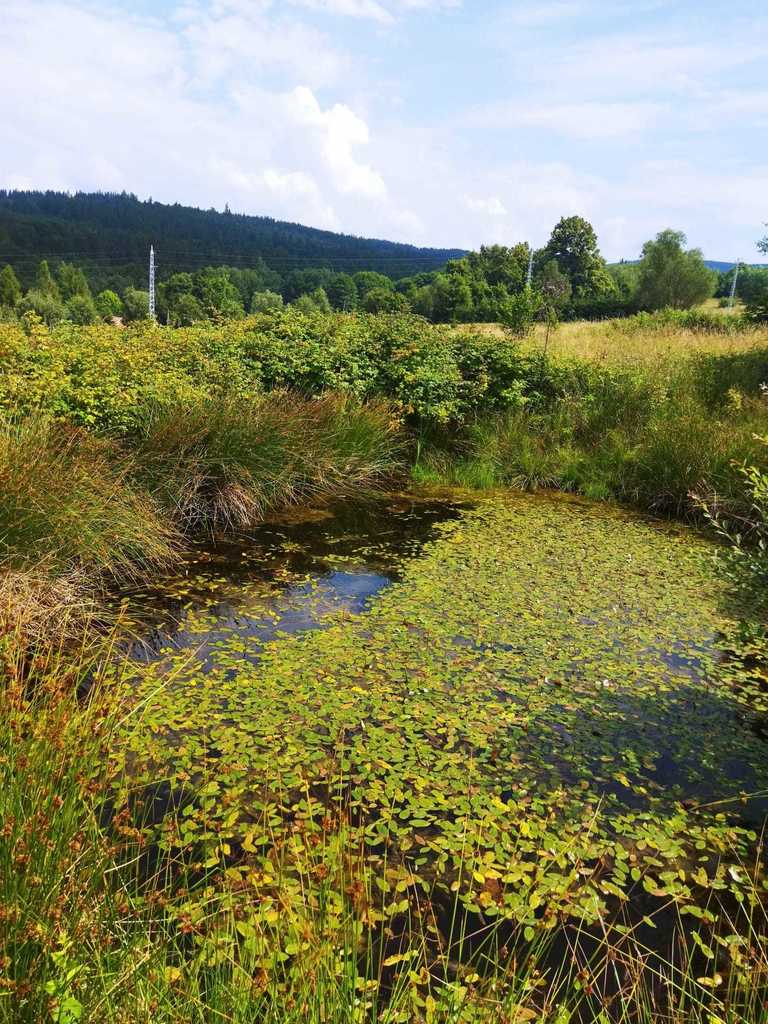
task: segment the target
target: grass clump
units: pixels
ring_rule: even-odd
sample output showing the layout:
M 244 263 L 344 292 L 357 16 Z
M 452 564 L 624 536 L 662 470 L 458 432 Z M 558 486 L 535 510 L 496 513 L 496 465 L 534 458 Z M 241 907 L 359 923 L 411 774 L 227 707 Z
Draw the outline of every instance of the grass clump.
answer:
M 310 497 L 335 496 L 377 483 L 396 469 L 400 446 L 399 427 L 385 404 L 362 405 L 331 395 L 310 402 L 293 395 L 277 393 L 245 401 L 231 397 L 214 397 L 179 405 L 158 406 L 149 411 L 129 441 L 137 479 L 158 501 L 167 514 L 186 530 L 226 531 L 240 529 L 259 521 L 270 511 Z
M 0 558 L 7 567 L 18 568 L 42 565 L 66 573 L 79 567 L 93 574 L 126 579 L 168 561 L 173 551 L 174 532 L 164 523 L 154 502 L 130 482 L 131 463 L 123 458 L 114 445 L 83 430 L 71 428 L 39 415 L 13 423 L 0 423 Z

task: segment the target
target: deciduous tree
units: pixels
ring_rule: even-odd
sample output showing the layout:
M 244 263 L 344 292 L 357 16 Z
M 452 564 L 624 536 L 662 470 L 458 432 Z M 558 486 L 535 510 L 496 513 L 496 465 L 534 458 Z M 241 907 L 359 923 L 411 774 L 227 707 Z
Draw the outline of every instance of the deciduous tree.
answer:
M 561 272 L 568 277 L 574 294 L 578 297 L 583 295 L 604 293 L 611 290 L 613 285 L 604 260 L 599 251 L 596 234 L 591 224 L 581 216 L 571 216 L 560 220 L 553 230 L 549 241 L 539 255 L 538 263 L 542 266 L 552 260 L 556 261 Z
M 644 245 L 639 270 L 637 301 L 640 309 L 655 310 L 667 307 L 681 309 L 689 308 L 702 302 L 713 294 L 716 283 L 716 275 L 705 266 L 701 250 L 685 250 L 686 236 L 682 232 L 666 229 Z

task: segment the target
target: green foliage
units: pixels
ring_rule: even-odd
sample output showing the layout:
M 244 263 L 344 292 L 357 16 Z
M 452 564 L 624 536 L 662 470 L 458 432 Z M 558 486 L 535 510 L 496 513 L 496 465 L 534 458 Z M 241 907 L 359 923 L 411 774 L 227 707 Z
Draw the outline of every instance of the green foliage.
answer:
M 438 527 L 419 558 L 395 560 L 396 582 L 361 617 L 327 606 L 281 525 L 277 603 L 265 602 L 263 537 L 249 538 L 235 606 L 226 603 L 219 546 L 195 557 L 210 560 L 203 599 L 194 606 L 194 561 L 182 566 L 176 598 L 189 648 L 170 646 L 152 663 L 102 656 L 97 664 L 58 662 L 50 673 L 6 627 L 12 603 L 61 623 L 50 604 L 70 605 L 67 589 L 25 590 L 20 573 L 139 575 L 168 558 L 177 540 L 175 528 L 236 529 L 300 497 L 343 496 L 384 480 L 403 458 L 400 417 L 417 432 L 418 473 L 475 487 L 559 487 L 686 513 L 689 490 L 708 484 L 728 510 L 765 530 L 766 460 L 765 348 L 634 368 L 547 358 L 505 338 L 429 325 L 417 316 L 306 314 L 287 307 L 235 322 L 174 329 L 153 325 L 46 328 L 31 314 L 22 326 L 0 325 L 0 408 L 15 418 L 0 431 L 0 528 L 6 572 L 0 581 L 0 653 L 4 669 L 0 729 L 0 960 L 4 969 L 0 1019 L 16 1024 L 145 1021 L 153 1024 L 424 1020 L 432 1024 L 586 1020 L 759 1021 L 764 994 L 766 929 L 761 841 L 749 822 L 761 809 L 748 793 L 768 787 L 764 743 L 752 722 L 767 702 L 753 660 L 724 657 L 722 637 L 737 631 L 735 599 L 713 574 L 712 547 L 689 532 L 567 496 L 483 495 Z M 318 631 L 287 637 L 277 606 L 299 600 L 314 605 Z M 86 676 L 129 713 L 118 723 L 103 705 L 65 699 Z M 616 332 L 667 330 L 695 315 L 671 311 L 616 325 Z M 345 551 L 326 545 L 322 572 L 345 567 Z M 376 534 L 359 553 L 376 565 L 386 539 Z M 258 631 L 265 616 L 273 632 L 265 647 Z
M 70 193 L 0 190 L 0 234 L 11 264 L 16 256 L 25 261 L 41 252 L 78 252 L 98 279 L 91 282 L 94 292 L 110 287 L 122 293 L 126 286 L 139 286 L 145 279 L 149 237 L 161 241 L 160 263 L 170 269 L 162 252 L 207 252 L 213 264 L 225 264 L 233 255 L 251 262 L 255 253 L 261 254 L 251 271 L 230 270 L 231 279 L 245 305 L 255 290 L 279 290 L 279 280 L 268 265 L 273 258 L 278 266 L 288 257 L 345 270 L 362 266 L 387 273 L 395 262 L 403 275 L 441 266 L 462 253 L 455 249 L 431 249 L 374 239 L 365 239 L 263 217 L 196 209 L 176 203 L 171 206 L 125 193 Z M 108 271 L 99 265 L 105 255 L 114 261 Z M 126 279 L 116 287 L 118 273 Z M 183 261 L 172 269 L 186 269 Z
M 41 319 L 48 327 L 52 327 L 61 322 L 66 317 L 67 309 L 50 291 L 40 291 L 32 288 L 23 298 L 17 308 L 20 314 L 32 313 Z
M 175 326 L 185 327 L 206 319 L 202 305 L 195 295 L 188 293 L 184 293 L 177 296 L 167 311 L 168 322 Z
M 112 290 L 106 289 L 97 295 L 95 301 L 96 310 L 100 318 L 105 321 L 109 321 L 114 317 L 118 317 L 122 315 L 123 311 L 123 303 L 119 296 Z
M 745 267 L 740 270 L 737 286 L 738 295 L 746 305 L 748 314 L 755 322 L 768 322 L 768 269 L 749 268 Z
M 395 314 L 408 312 L 409 308 L 407 300 L 404 295 L 389 289 L 373 288 L 366 292 L 363 302 L 363 307 L 366 312 L 375 314 L 384 313 L 390 313 Z
M 335 274 L 327 287 L 327 292 L 332 308 L 338 311 L 349 312 L 357 309 L 358 299 L 358 291 L 354 280 L 349 274 Z
M 331 306 L 327 294 L 322 287 L 318 287 L 312 293 L 300 295 L 293 304 L 296 309 L 305 314 L 318 313 L 331 313 Z
M 199 301 L 205 316 L 211 319 L 229 319 L 243 316 L 243 308 L 240 294 L 231 281 L 225 268 L 207 268 L 194 274 L 195 295 Z
M 572 288 L 570 280 L 562 271 L 557 261 L 553 259 L 543 265 L 536 278 L 536 286 L 541 295 L 543 306 L 556 312 L 562 310 L 568 303 L 572 294 Z
M 333 272 L 327 268 L 321 267 L 290 271 L 283 282 L 282 291 L 283 298 L 287 302 L 292 302 L 304 295 L 308 295 L 320 288 L 325 289 L 330 283 L 333 277 Z
M 549 241 L 538 257 L 538 262 L 543 266 L 554 260 L 562 273 L 569 281 L 574 294 L 578 296 L 610 292 L 614 286 L 598 247 L 597 238 L 593 228 L 584 218 L 577 216 L 563 217 L 554 228 Z
M 683 310 L 667 307 L 653 312 L 641 312 L 614 322 L 611 327 L 618 334 L 642 334 L 669 333 L 677 331 L 706 335 L 735 335 L 749 330 L 749 322 L 739 316 L 727 316 L 699 309 L 689 309 Z
M 713 294 L 716 281 L 714 274 L 706 267 L 700 250 L 684 250 L 686 238 L 683 233 L 668 229 L 659 233 L 654 241 L 645 242 L 639 270 L 637 301 L 640 308 L 652 311 L 665 308 L 687 309 L 702 302 Z
M 58 287 L 52 275 L 47 260 L 42 260 L 39 264 L 36 274 L 34 286 L 34 290 L 39 293 L 60 302 L 61 296 Z
M 228 267 L 228 274 L 232 284 L 238 289 L 243 307 L 247 309 L 254 293 L 258 291 L 280 291 L 281 275 L 267 265 L 260 256 L 253 261 L 251 266 L 242 268 L 238 267 Z
M 96 323 L 99 317 L 96 306 L 90 295 L 74 294 L 66 301 L 67 318 L 73 323 L 80 326 L 90 325 Z
M 542 306 L 542 293 L 528 288 L 521 292 L 508 298 L 498 310 L 498 318 L 500 323 L 515 336 L 522 337 L 531 332 Z
M 362 302 L 369 291 L 376 289 L 386 289 L 390 290 L 394 287 L 391 279 L 385 275 L 377 272 L 367 270 L 358 272 L 353 275 L 353 281 L 355 285 L 359 301 Z
M 124 291 L 123 298 L 124 315 L 127 322 L 149 320 L 149 292 L 129 287 Z
M 82 268 L 63 262 L 59 266 L 57 272 L 58 285 L 61 298 L 65 303 L 76 296 L 80 298 L 91 299 L 91 292 L 85 275 Z
M 272 309 L 279 309 L 283 307 L 283 297 L 278 293 L 270 291 L 258 291 L 253 293 L 250 304 L 250 313 L 255 314 L 265 312 Z
M 11 309 L 15 309 L 18 305 L 21 299 L 22 293 L 20 284 L 13 269 L 10 265 L 5 265 L 0 273 L 0 307 L 5 307 Z
M 152 500 L 130 484 L 130 465 L 111 444 L 82 431 L 66 428 L 40 417 L 32 417 L 15 424 L 3 424 L 0 430 L 0 557 L 5 567 L 47 567 L 63 573 L 82 567 L 93 573 L 126 578 L 170 560 L 174 533 L 163 523 Z
M 330 397 L 310 402 L 279 394 L 258 399 L 209 398 L 148 408 L 129 438 L 139 480 L 169 515 L 185 529 L 218 531 L 244 528 L 262 520 L 268 512 L 316 494 L 333 495 L 373 482 L 393 471 L 399 446 L 396 425 L 386 407 L 370 405 L 364 407 Z
M 595 926 L 606 962 L 623 965 L 635 937 L 651 978 L 662 979 L 664 956 L 686 957 L 677 944 L 696 932 L 713 967 L 743 980 L 712 998 L 734 998 L 732 1018 L 753 1021 L 761 974 L 746 950 L 765 929 L 761 869 L 746 870 L 760 852 L 757 832 L 724 808 L 741 780 L 761 790 L 767 773 L 761 740 L 748 729 L 713 637 L 729 624 L 707 542 L 601 507 L 562 498 L 496 495 L 441 526 L 419 557 L 398 563 L 398 581 L 361 617 L 321 611 L 317 630 L 293 637 L 281 631 L 265 648 L 247 628 L 201 607 L 184 616 L 189 647 L 122 675 L 126 697 L 144 710 L 115 744 L 116 804 L 171 863 L 185 863 L 207 881 L 168 904 L 176 919 L 192 924 L 193 949 L 207 949 L 215 964 L 256 947 L 271 979 L 313 957 L 317 932 L 339 947 L 332 920 L 346 911 L 360 924 L 359 961 L 390 938 L 385 961 L 409 978 L 412 940 L 425 942 L 424 956 L 453 947 L 453 920 L 489 936 L 497 920 L 516 963 L 503 983 L 486 960 L 497 1001 L 531 955 L 543 971 L 549 935 L 560 964 L 568 949 L 595 989 L 595 1018 L 587 1000 L 576 1019 L 599 1020 L 608 983 L 580 946 Z M 151 798 L 162 778 L 177 812 L 142 820 L 138 794 Z M 238 606 L 240 624 L 265 615 L 256 587 Z M 241 924 L 242 946 L 232 935 L 228 918 L 214 912 L 216 887 Z M 624 1019 L 654 1020 L 633 1003 L 642 971 L 627 982 L 631 1007 Z M 678 976 L 670 987 L 654 986 L 657 1012 L 683 983 Z M 705 966 L 690 979 L 699 1000 L 715 986 L 692 981 L 709 973 Z M 331 894 L 342 877 L 349 900 L 340 906 Z M 453 953 L 455 975 L 463 976 L 465 960 L 460 945 Z M 307 577 L 288 571 L 288 586 Z

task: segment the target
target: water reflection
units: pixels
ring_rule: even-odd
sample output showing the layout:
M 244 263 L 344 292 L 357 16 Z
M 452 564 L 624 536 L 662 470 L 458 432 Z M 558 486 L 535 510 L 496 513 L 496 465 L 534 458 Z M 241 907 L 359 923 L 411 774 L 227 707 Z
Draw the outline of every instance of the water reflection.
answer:
M 133 636 L 128 645 L 131 656 L 147 663 L 161 658 L 170 650 L 194 649 L 201 670 L 208 673 L 217 665 L 217 648 L 226 642 L 230 654 L 234 644 L 244 661 L 255 662 L 264 644 L 278 636 L 322 628 L 342 615 L 360 614 L 380 591 L 399 578 L 402 562 L 417 555 L 424 543 L 435 535 L 438 524 L 459 517 L 467 502 L 389 495 L 364 502 L 342 503 L 323 509 L 298 511 L 269 521 L 237 540 L 219 540 L 195 547 L 178 572 L 154 581 L 151 588 L 128 588 L 119 595 L 127 630 Z

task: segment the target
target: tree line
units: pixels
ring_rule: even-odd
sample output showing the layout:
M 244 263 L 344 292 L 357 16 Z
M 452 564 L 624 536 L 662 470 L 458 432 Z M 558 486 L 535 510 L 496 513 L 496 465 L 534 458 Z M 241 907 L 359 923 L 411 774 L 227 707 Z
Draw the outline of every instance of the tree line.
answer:
M 639 262 L 608 265 L 601 254 L 594 229 L 583 217 L 562 217 L 543 248 L 533 251 L 527 243 L 489 246 L 447 262 L 444 268 L 397 279 L 370 269 L 350 273 L 321 266 L 280 272 L 259 256 L 251 267 L 211 266 L 197 270 L 170 272 L 158 282 L 156 309 L 161 322 L 183 327 L 199 321 L 234 319 L 290 304 L 308 312 L 353 312 L 386 313 L 413 312 L 437 323 L 498 322 L 521 334 L 538 319 L 549 322 L 562 319 L 596 319 L 664 308 L 687 309 L 714 295 L 728 298 L 734 271 L 719 275 L 707 267 L 699 250 L 686 248 L 685 235 L 667 228 L 645 244 Z M 50 325 L 66 320 L 82 325 L 115 318 L 140 321 L 149 315 L 148 291 L 132 284 L 95 290 L 99 276 L 72 262 L 60 261 L 53 268 L 43 259 L 25 291 L 14 268 L 8 263 L 0 272 L 0 307 L 13 317 L 32 311 Z M 755 316 L 766 318 L 768 307 L 768 270 L 742 267 L 738 276 L 737 294 Z

